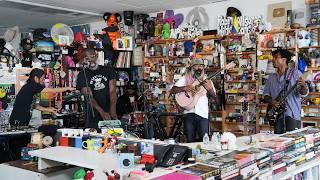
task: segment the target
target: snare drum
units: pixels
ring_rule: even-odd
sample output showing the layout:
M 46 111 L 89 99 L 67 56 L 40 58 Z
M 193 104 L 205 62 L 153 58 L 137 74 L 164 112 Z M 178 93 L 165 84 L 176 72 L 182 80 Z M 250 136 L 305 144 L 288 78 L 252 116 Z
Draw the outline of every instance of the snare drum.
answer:
M 136 111 L 132 113 L 131 116 L 131 120 L 130 124 L 134 126 L 137 125 L 145 124 L 144 123 L 144 113 L 141 111 Z

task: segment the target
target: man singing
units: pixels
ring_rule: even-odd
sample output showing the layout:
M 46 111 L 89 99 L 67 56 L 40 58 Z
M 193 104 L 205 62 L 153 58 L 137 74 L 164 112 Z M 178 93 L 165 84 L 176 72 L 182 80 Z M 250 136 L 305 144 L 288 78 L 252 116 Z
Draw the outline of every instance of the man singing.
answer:
M 81 92 L 90 96 L 92 106 L 94 110 L 92 115 L 90 107 L 88 107 L 89 116 L 87 118 L 86 127 L 94 128 L 98 128 L 98 121 L 104 120 L 117 119 L 116 110 L 116 74 L 113 68 L 109 67 L 100 66 L 96 63 L 98 56 L 94 49 L 86 49 L 85 52 L 85 57 L 88 61 L 89 67 L 80 72 L 77 78 L 77 89 L 81 90 Z
M 190 92 L 193 88 L 192 84 L 196 81 L 205 81 L 203 86 L 205 89 L 205 94 L 199 98 L 194 108 L 190 110 L 184 110 L 185 125 L 187 132 L 187 142 L 195 142 L 195 135 L 196 131 L 201 139 L 207 132 L 209 135 L 209 122 L 208 117 L 209 111 L 207 94 L 214 96 L 216 95 L 216 91 L 211 80 L 205 80 L 206 76 L 204 72 L 204 63 L 202 59 L 193 59 L 192 64 L 191 71 L 184 76 L 181 77 L 176 83 L 171 90 L 171 94 L 174 94 L 182 92 Z
M 278 49 L 272 53 L 273 57 L 273 64 L 276 70 L 276 73 L 270 75 L 265 85 L 264 92 L 264 98 L 267 103 L 269 109 L 275 106 L 279 106 L 279 102 L 275 101 L 281 91 L 287 86 L 287 91 L 297 83 L 297 87 L 289 94 L 285 101 L 286 109 L 284 116 L 282 115 L 278 115 L 275 121 L 274 133 L 279 134 L 284 133 L 287 131 L 291 131 L 297 128 L 301 128 L 301 96 L 307 96 L 309 91 L 307 86 L 305 82 L 301 78 L 301 72 L 293 67 L 289 68 L 288 64 L 289 64 L 293 55 L 288 50 Z

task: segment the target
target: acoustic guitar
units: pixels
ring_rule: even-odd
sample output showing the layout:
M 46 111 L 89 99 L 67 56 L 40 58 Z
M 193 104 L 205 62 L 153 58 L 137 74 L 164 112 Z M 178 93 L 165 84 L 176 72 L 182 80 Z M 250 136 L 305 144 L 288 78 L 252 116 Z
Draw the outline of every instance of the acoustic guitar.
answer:
M 212 75 L 206 79 L 200 82 L 198 81 L 194 81 L 192 90 L 189 92 L 186 91 L 175 94 L 175 100 L 178 105 L 182 108 L 186 110 L 190 110 L 193 109 L 201 96 L 206 95 L 206 91 L 204 87 L 203 86 L 206 81 L 212 79 L 220 74 L 221 71 L 229 69 L 234 68 L 236 64 L 234 62 L 230 62 L 232 63 L 227 64 L 225 68 L 223 68 L 216 72 Z

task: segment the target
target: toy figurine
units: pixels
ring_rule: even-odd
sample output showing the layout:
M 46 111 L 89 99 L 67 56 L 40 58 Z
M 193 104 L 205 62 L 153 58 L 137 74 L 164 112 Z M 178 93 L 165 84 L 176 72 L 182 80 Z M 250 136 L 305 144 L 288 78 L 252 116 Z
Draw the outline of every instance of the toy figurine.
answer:
M 157 37 L 161 37 L 162 27 L 162 26 L 160 23 L 156 25 L 155 28 L 154 36 Z
M 110 138 L 109 134 L 107 134 L 105 135 L 103 140 L 98 143 L 102 144 L 104 145 L 100 148 L 98 150 L 99 153 L 104 153 L 106 149 L 108 149 L 112 147 L 115 143 L 115 140 L 114 139 L 110 139 Z
M 169 23 L 165 23 L 162 30 L 162 38 L 165 39 L 169 39 L 170 37 L 170 27 Z
M 121 22 L 121 18 L 120 14 L 116 13 L 117 14 L 106 13 L 103 15 L 103 19 L 106 21 L 107 27 L 103 29 L 103 34 L 104 32 L 103 39 L 104 55 L 106 60 L 107 59 L 112 60 L 113 58 L 113 52 L 116 47 L 116 39 L 121 37 L 120 31 L 118 27 L 118 23 Z

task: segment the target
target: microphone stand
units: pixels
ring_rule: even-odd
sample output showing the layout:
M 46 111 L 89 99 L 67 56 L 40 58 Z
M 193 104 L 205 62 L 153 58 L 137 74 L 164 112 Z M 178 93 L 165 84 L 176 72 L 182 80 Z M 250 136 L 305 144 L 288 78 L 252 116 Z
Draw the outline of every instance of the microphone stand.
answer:
M 88 108 L 89 106 L 92 114 L 93 119 L 95 116 L 95 114 L 93 108 L 92 102 L 93 96 L 92 98 L 92 93 L 88 93 L 86 97 L 87 97 L 86 106 L 87 106 L 86 111 L 86 116 L 87 120 L 91 119 L 89 117 L 89 112 Z M 83 69 L 85 81 L 86 88 L 90 88 L 88 84 L 88 80 L 87 77 L 86 72 L 85 68 L 86 69 L 85 65 L 83 65 Z

